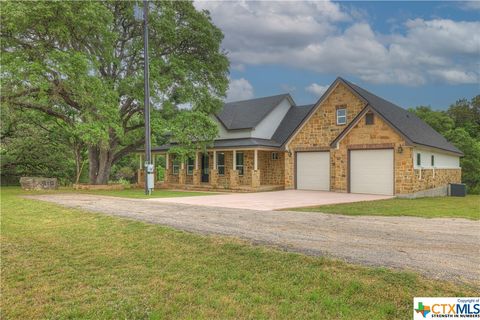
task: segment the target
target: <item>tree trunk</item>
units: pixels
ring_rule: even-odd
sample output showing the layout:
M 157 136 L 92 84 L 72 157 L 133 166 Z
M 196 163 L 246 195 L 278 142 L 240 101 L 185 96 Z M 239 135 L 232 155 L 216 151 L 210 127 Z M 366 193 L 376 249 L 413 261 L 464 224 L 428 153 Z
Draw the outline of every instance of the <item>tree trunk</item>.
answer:
M 76 171 L 75 184 L 78 184 L 86 161 L 86 159 L 83 159 L 83 147 L 85 147 L 81 144 L 78 144 L 74 146 L 74 151 L 75 159 Z
M 110 150 L 103 150 L 95 146 L 88 147 L 89 165 L 89 176 L 90 184 L 107 184 L 113 160 Z

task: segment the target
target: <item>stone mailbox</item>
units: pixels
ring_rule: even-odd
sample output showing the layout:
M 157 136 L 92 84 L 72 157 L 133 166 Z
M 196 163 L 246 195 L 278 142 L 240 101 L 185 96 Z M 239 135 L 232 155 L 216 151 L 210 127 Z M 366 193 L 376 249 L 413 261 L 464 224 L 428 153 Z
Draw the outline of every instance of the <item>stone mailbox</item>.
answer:
M 57 189 L 58 185 L 57 178 L 53 178 L 33 177 L 20 177 L 20 182 L 22 189 L 27 190 L 36 190 Z

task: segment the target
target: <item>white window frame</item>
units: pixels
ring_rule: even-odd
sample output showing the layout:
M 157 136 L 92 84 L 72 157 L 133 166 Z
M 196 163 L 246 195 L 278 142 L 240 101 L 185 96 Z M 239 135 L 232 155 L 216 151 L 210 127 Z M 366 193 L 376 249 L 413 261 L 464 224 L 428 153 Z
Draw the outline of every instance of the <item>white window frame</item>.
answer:
M 239 176 L 243 176 L 244 174 L 244 163 L 245 157 L 244 152 L 236 152 L 236 160 L 235 165 L 236 163 L 236 169 L 239 173 Z M 239 155 L 241 155 L 242 163 L 243 164 L 239 164 L 238 158 L 239 160 Z
M 272 152 L 271 156 L 272 160 L 277 160 L 279 159 L 279 155 L 278 152 Z
M 180 163 L 177 157 L 173 157 L 175 158 L 172 161 L 172 173 L 173 175 L 177 175 L 179 174 L 180 164 Z
M 195 166 L 195 159 L 193 158 L 188 158 L 187 161 L 187 175 L 193 175 L 194 170 Z M 192 161 L 191 163 L 189 162 Z
M 345 125 L 347 122 L 347 109 L 344 107 L 336 109 L 336 124 L 339 125 Z M 344 115 L 339 115 L 339 112 L 343 111 L 344 111 Z M 343 119 L 343 122 L 339 120 L 342 119 Z
M 217 171 L 219 176 L 224 176 L 225 174 L 225 153 L 223 152 L 218 152 L 216 158 L 217 163 L 216 164 Z M 223 164 L 219 164 L 220 155 L 222 156 L 223 160 Z M 220 173 L 220 169 L 218 168 L 222 168 L 223 169 L 223 173 Z

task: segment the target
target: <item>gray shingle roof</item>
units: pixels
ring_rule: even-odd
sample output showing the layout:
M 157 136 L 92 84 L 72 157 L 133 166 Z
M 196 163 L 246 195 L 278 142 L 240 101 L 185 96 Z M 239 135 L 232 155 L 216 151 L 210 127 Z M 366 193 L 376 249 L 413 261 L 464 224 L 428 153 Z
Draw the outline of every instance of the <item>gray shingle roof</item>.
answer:
M 310 104 L 312 105 L 298 106 L 292 106 L 289 110 L 273 135 L 271 139 L 283 145 L 293 133 L 298 126 L 299 126 L 309 113 L 316 104 Z
M 339 80 L 349 87 L 372 108 L 377 112 L 408 140 L 415 144 L 437 148 L 459 154 L 464 154 L 440 134 L 415 115 L 400 107 L 342 78 L 338 78 L 316 104 L 301 106 L 295 106 L 293 99 L 287 94 L 235 102 L 225 103 L 223 110 L 216 116 L 219 120 L 228 130 L 249 129 L 256 127 L 283 99 L 288 98 L 292 105 L 274 133 L 271 139 L 247 138 L 214 140 L 214 148 L 246 147 L 282 147 L 313 110 L 315 106 L 319 105 Z M 153 148 L 153 151 L 166 151 L 173 145 L 164 145 Z M 341 134 L 334 143 L 343 135 Z
M 293 105 L 293 101 L 289 94 L 282 94 L 273 96 L 254 99 L 241 101 L 232 102 L 224 104 L 223 108 L 216 116 L 225 127 L 227 130 L 250 129 L 256 127 L 281 101 L 286 98 L 290 99 Z
M 275 141 L 267 139 L 251 138 L 240 138 L 236 139 L 229 139 L 215 140 L 213 147 L 217 149 L 225 148 L 244 147 L 279 147 L 282 145 Z M 152 151 L 168 151 L 172 147 L 176 145 L 175 143 L 171 143 L 163 145 L 152 147 Z M 139 151 L 143 151 L 143 149 L 139 149 Z
M 432 147 L 460 154 L 464 154 L 443 136 L 414 114 L 356 85 L 350 82 L 340 78 L 346 84 L 359 95 L 365 99 L 369 105 L 389 122 L 394 127 L 412 142 L 416 144 Z

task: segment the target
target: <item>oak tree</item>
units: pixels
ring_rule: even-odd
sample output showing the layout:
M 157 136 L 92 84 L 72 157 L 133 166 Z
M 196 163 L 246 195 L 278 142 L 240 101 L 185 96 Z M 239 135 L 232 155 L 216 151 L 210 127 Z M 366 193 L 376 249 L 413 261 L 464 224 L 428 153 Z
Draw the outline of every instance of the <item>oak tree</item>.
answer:
M 142 23 L 134 19 L 134 2 L 124 1 L 96 1 L 32 2 L 8 1 L 2 3 L 1 17 L 2 27 L 0 32 L 2 61 L 1 84 L 1 104 L 15 112 L 31 111 L 44 114 L 61 122 L 67 131 L 81 140 L 88 150 L 89 178 L 92 184 L 107 184 L 111 166 L 124 156 L 141 147 L 144 143 L 143 100 L 143 50 Z M 161 144 L 170 139 L 181 141 L 185 139 L 185 135 L 176 138 L 174 133 L 189 132 L 188 138 L 196 143 L 183 146 L 180 142 L 177 148 L 184 148 L 186 153 L 203 146 L 213 139 L 216 133 L 214 123 L 208 115 L 219 110 L 228 85 L 228 60 L 220 45 L 224 34 L 211 22 L 208 12 L 198 12 L 189 1 L 162 1 L 149 3 L 149 41 L 152 131 L 155 142 Z M 190 105 L 188 110 L 180 111 L 177 105 Z M 202 119 L 201 125 L 191 119 Z

